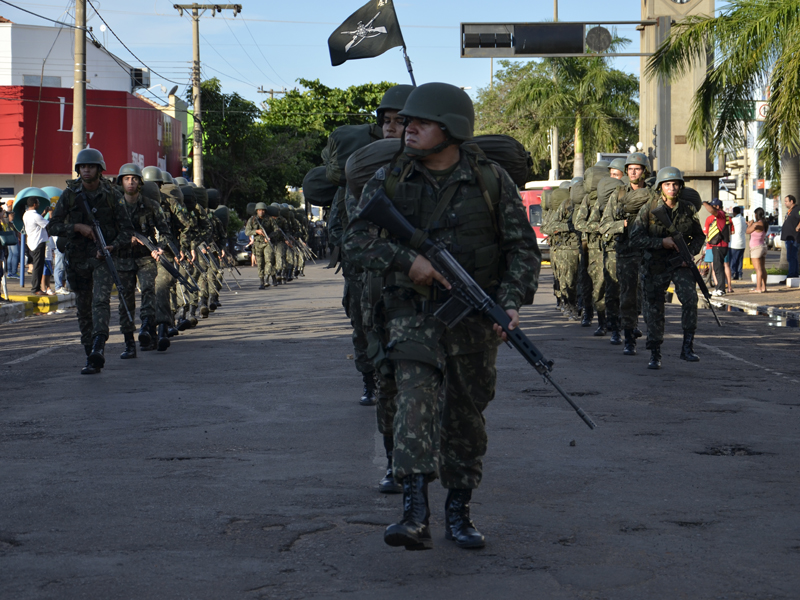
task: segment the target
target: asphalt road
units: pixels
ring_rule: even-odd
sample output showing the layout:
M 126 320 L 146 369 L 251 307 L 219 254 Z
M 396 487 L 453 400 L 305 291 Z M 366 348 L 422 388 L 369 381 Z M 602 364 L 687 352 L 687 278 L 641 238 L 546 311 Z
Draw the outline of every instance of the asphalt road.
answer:
M 244 269 L 243 292 L 222 294 L 223 308 L 175 340 L 167 353 L 148 352 L 131 361 L 118 360 L 123 340 L 116 327 L 107 347 L 107 366 L 99 376 L 80 376 L 84 358 L 73 310 L 0 326 L 0 597 L 17 599 L 130 598 L 348 598 L 736 599 L 798 598 L 800 585 L 799 401 L 797 366 L 800 331 L 773 327 L 766 318 L 726 312 L 720 331 L 707 311 L 701 311 L 696 365 L 679 361 L 680 307 L 669 306 L 663 371 L 647 371 L 647 352 L 630 357 L 586 329 L 563 320 L 553 307 L 548 269 L 535 305 L 523 310 L 523 327 L 555 365 L 554 376 L 599 424 L 591 432 L 563 400 L 510 349 L 500 348 L 497 396 L 486 413 L 490 441 L 483 484 L 474 496 L 473 516 L 488 540 L 484 550 L 465 552 L 443 538 L 444 489 L 431 486 L 433 551 L 409 552 L 383 544 L 382 529 L 401 514 L 401 498 L 376 492 L 384 465 L 373 409 L 358 406 L 361 382 L 353 364 L 349 325 L 340 306 L 341 279 L 331 271 L 310 265 L 305 280 L 258 292 L 253 268 Z

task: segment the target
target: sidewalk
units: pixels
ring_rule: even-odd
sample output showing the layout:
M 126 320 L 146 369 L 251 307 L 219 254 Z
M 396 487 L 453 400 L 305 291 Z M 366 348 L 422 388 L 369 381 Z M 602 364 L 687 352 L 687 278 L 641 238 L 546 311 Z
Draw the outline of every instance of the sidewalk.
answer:
M 0 324 L 19 319 L 39 313 L 51 312 L 61 308 L 66 308 L 74 305 L 75 293 L 62 294 L 50 296 L 39 296 L 30 294 L 30 275 L 26 279 L 26 289 L 21 288 L 18 279 L 6 278 L 10 302 L 0 302 Z

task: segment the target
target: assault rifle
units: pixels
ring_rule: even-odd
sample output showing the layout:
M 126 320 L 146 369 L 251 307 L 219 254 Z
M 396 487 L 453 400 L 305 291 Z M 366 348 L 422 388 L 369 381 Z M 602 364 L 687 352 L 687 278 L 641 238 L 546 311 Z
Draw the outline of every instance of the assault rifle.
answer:
M 273 243 L 270 239 L 266 232 L 266 230 L 257 216 L 254 215 L 254 217 L 258 226 L 258 227 L 262 232 L 263 236 L 267 243 L 269 245 L 274 247 Z
M 187 274 L 189 280 L 193 286 L 199 289 L 198 283 L 194 279 L 191 274 L 192 269 L 191 266 L 186 258 L 182 259 L 180 258 L 181 252 L 174 242 L 167 239 L 167 243 L 169 248 L 173 255 L 175 260 L 184 270 Z
M 290 235 L 283 231 L 280 227 L 276 226 L 279 232 L 283 234 L 287 241 L 287 244 L 291 247 L 297 246 L 300 251 L 302 252 L 306 259 L 313 260 L 318 256 L 307 246 L 303 240 Z
M 222 265 L 227 266 L 232 277 L 239 288 L 242 289 L 240 284 L 238 280 L 233 272 L 234 268 L 241 276 L 241 273 L 236 266 L 235 263 L 227 253 L 223 258 L 222 253 L 216 242 L 212 242 L 212 246 L 211 248 L 217 255 L 218 259 Z M 232 291 L 226 280 L 223 279 L 230 291 Z
M 678 248 L 679 255 L 678 260 L 669 260 L 674 264 L 684 264 L 690 269 L 695 280 L 701 292 L 708 303 L 718 326 L 723 327 L 714 309 L 708 288 L 697 266 L 685 240 L 680 232 L 676 230 L 671 220 L 666 211 L 666 205 L 661 205 L 650 212 L 668 229 L 670 235 Z
M 195 292 L 200 291 L 198 287 L 187 280 L 172 264 L 167 258 L 162 255 L 159 255 L 158 260 L 171 276 L 176 279 L 191 292 Z M 159 250 L 157 246 L 153 244 L 150 238 L 138 232 L 134 232 L 134 236 L 151 252 Z
M 203 242 L 197 246 L 206 261 L 213 265 L 218 271 L 221 270 L 221 266 L 218 261 L 205 242 Z M 201 252 L 205 249 L 206 253 Z
M 93 238 L 99 254 L 103 256 L 117 288 L 119 298 L 131 323 L 135 322 L 132 316 L 125 300 L 125 292 L 118 273 L 114 265 L 113 259 L 108 249 L 99 223 L 95 218 L 94 214 L 83 192 L 79 193 L 83 198 L 83 205 L 91 225 L 93 232 Z
M 464 269 L 442 244 L 426 239 L 421 245 L 419 249 L 452 286 L 450 291 L 451 297 L 433 314 L 449 328 L 453 327 L 465 317 L 474 311 L 482 313 L 505 332 L 511 345 L 533 366 L 546 382 L 551 383 L 582 419 L 591 430 L 597 426 L 593 421 L 550 376 L 554 364 L 552 360 L 547 360 L 519 328 L 509 329 L 511 319 L 504 309 L 493 301 Z M 403 241 L 409 242 L 417 231 L 398 211 L 382 189 L 361 209 L 360 216 L 386 230 L 393 236 Z

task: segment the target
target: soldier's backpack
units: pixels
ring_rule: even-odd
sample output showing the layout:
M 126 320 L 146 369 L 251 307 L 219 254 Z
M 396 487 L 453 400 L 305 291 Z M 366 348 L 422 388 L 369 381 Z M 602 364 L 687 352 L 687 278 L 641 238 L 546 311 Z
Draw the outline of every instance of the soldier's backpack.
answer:
M 646 187 L 628 192 L 621 200 L 621 205 L 626 217 L 631 218 L 636 216 L 643 205 L 652 199 L 657 197 L 652 189 Z
M 327 179 L 326 166 L 320 166 L 312 169 L 307 173 L 303 181 L 303 194 L 306 200 L 312 205 L 322 207 L 330 207 L 338 187 Z
M 594 208 L 592 212 L 591 220 L 600 220 L 608 202 L 612 195 L 619 189 L 624 187 L 624 183 L 620 180 L 608 176 L 601 179 L 597 185 L 597 200 Z
M 520 142 L 508 135 L 482 135 L 475 138 L 468 143 L 477 145 L 488 159 L 497 163 L 506 171 L 517 186 L 522 187 L 533 178 L 532 168 L 534 163 L 530 154 Z
M 693 188 L 684 186 L 681 191 L 679 198 L 690 203 L 695 207 L 696 211 L 699 211 L 702 207 L 702 199 L 698 191 Z
M 378 140 L 382 139 L 382 130 L 376 123 L 360 125 L 347 125 L 339 127 L 329 136 L 326 148 L 322 155 L 328 180 L 335 185 L 342 187 L 346 186 L 346 177 L 345 172 L 347 160 L 353 152 Z

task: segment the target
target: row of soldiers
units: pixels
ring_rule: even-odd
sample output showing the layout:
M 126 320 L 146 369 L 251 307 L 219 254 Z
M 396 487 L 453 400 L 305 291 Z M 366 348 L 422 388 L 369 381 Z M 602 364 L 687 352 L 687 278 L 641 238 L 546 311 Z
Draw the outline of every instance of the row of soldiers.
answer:
M 118 285 L 120 328 L 126 341 L 122 359 L 136 358 L 135 293 L 137 285 L 141 292 L 139 350 L 167 351 L 172 337 L 198 324 L 197 311 L 202 319 L 221 307 L 219 295 L 224 280 L 222 271 L 225 263 L 232 264 L 225 250 L 227 235 L 226 210 L 212 211 L 220 204 L 218 191 L 205 189 L 153 166 L 142 168 L 132 163 L 121 166 L 115 182 L 103 176 L 107 166 L 99 150 L 87 148 L 77 154 L 75 168 L 78 177 L 68 182 L 56 205 L 47 232 L 59 238 L 59 245 L 66 256 L 67 278 L 75 295 L 81 339 L 87 358 L 82 374 L 97 374 L 105 365 L 105 344 L 109 336 L 110 298 L 113 284 Z
M 680 358 L 692 362 L 698 361 L 693 345 L 697 321 L 697 296 L 694 280 L 687 264 L 676 256 L 675 233 L 680 232 L 694 256 L 702 250 L 704 235 L 696 213 L 701 207 L 700 197 L 694 190 L 685 187 L 681 171 L 673 167 L 662 168 L 654 178 L 650 176 L 648 158 L 642 153 L 632 153 L 625 159 L 601 161 L 585 171 L 585 175 L 564 183 L 544 196 L 542 232 L 549 236 L 557 306 L 567 318 L 581 321 L 581 326 L 590 327 L 595 313 L 599 324 L 593 335 L 602 337 L 611 331 L 611 345 L 624 345 L 623 355 L 636 355 L 637 338 L 643 336 L 638 327 L 638 315 L 643 314 L 648 329 L 647 349 L 652 350 L 648 368 L 661 369 L 661 348 L 664 334 L 664 302 L 669 283 L 673 282 L 682 306 L 682 324 L 684 335 Z
M 288 203 L 279 204 L 275 202 L 270 205 L 259 201 L 253 206 L 252 214 L 246 223 L 245 232 L 253 240 L 253 252 L 257 264 L 260 283 L 259 290 L 289 282 L 298 277 L 305 277 L 304 270 L 306 259 L 313 258 L 316 254 L 308 247 L 309 235 L 309 224 L 305 210 L 291 207 Z

